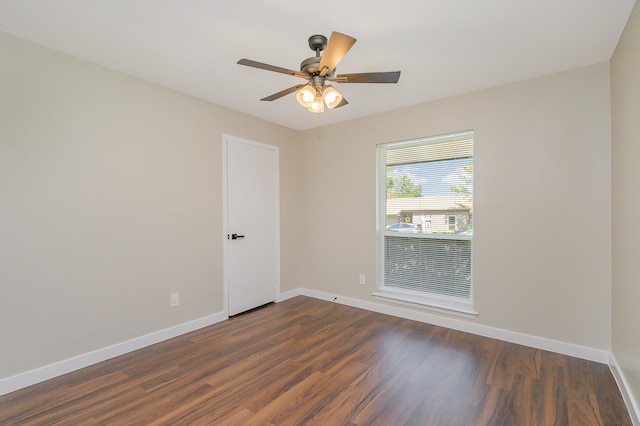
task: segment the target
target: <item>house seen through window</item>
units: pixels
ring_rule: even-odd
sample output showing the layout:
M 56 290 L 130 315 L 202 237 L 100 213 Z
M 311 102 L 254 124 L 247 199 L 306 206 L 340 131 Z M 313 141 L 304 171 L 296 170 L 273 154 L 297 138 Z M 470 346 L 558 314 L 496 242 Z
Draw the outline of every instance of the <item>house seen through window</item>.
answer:
M 375 295 L 382 298 L 473 314 L 472 257 L 473 223 L 473 131 L 409 141 L 378 145 L 378 152 L 378 290 Z

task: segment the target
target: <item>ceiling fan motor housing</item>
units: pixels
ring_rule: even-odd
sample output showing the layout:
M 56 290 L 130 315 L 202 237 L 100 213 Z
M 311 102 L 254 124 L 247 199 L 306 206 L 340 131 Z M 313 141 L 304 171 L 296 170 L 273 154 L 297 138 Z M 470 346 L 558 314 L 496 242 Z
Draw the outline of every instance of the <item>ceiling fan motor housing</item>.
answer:
M 312 83 L 316 86 L 324 86 L 324 82 L 326 78 L 330 79 L 334 77 L 336 71 L 335 69 L 330 73 L 323 76 L 319 76 L 320 70 L 319 65 L 321 58 L 319 57 L 312 57 L 305 60 L 301 63 L 300 68 L 301 72 L 308 74 Z
M 300 67 L 300 71 L 307 74 L 312 75 L 319 72 L 318 64 L 319 65 L 321 58 L 322 57 L 310 57 L 301 62 Z

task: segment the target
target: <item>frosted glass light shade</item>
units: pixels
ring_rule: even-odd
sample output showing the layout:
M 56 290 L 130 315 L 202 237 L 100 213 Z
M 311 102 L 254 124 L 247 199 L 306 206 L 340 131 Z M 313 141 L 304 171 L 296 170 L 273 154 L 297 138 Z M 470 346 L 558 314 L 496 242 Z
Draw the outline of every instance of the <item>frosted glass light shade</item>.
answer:
M 330 109 L 334 108 L 339 105 L 342 100 L 342 96 L 336 89 L 329 85 L 325 89 L 323 93 L 323 98 L 326 105 Z
M 311 107 L 313 102 L 316 97 L 316 89 L 309 85 L 307 85 L 300 89 L 296 95 L 296 98 L 300 105 L 307 108 Z
M 316 113 L 320 113 L 324 112 L 324 102 L 322 97 L 320 96 L 316 96 L 316 97 L 308 109 L 310 111 Z

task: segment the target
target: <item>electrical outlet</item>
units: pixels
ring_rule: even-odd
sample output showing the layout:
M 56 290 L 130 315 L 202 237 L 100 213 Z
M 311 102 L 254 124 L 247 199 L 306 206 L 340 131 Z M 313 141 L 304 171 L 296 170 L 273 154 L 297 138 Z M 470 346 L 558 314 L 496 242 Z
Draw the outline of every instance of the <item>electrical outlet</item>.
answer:
M 179 305 L 179 293 L 177 292 L 170 294 L 170 307 L 174 307 Z
M 365 284 L 366 286 L 366 278 L 364 274 L 360 274 L 359 277 L 359 284 L 364 286 Z

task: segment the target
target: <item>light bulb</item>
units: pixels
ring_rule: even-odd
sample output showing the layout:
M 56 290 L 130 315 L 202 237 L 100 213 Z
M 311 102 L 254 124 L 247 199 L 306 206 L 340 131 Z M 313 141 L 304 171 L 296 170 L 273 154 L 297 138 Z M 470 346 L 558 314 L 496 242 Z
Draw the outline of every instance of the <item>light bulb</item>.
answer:
M 316 89 L 310 85 L 306 85 L 297 92 L 296 98 L 300 105 L 307 108 L 311 106 L 316 96 Z
M 321 96 L 317 96 L 311 104 L 308 109 L 310 111 L 316 113 L 320 113 L 324 112 L 324 104 L 323 100 Z
M 343 98 L 342 96 L 336 89 L 329 85 L 324 89 L 323 96 L 324 101 L 328 108 L 334 108 L 338 106 L 341 102 Z
M 302 100 L 306 103 L 311 102 L 314 100 L 314 96 L 308 91 L 302 91 Z

